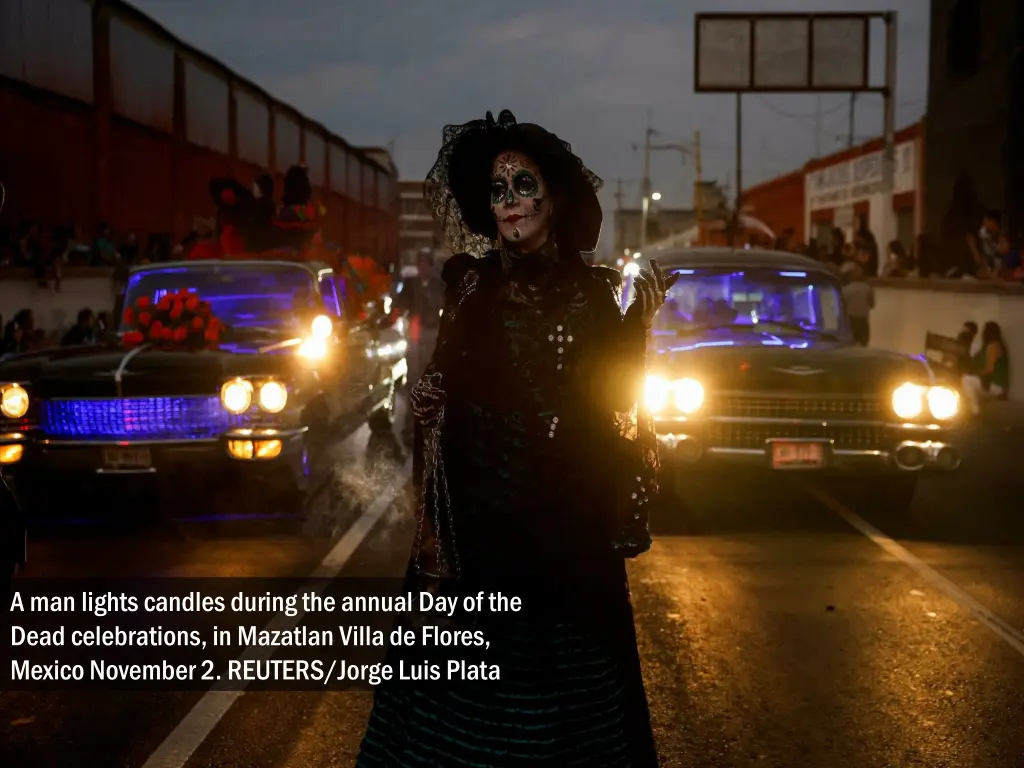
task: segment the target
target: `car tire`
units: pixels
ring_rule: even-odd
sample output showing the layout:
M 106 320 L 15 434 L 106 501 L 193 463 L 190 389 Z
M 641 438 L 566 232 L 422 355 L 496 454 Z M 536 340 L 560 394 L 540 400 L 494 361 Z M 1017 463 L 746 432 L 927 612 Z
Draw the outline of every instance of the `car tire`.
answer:
M 385 405 L 371 413 L 368 422 L 371 432 L 375 433 L 386 432 L 391 432 L 395 421 L 396 401 L 396 384 L 392 381 Z
M 876 504 L 889 514 L 904 515 L 909 512 L 913 504 L 917 491 L 919 478 L 917 474 L 908 474 L 881 478 L 872 482 L 871 501 Z

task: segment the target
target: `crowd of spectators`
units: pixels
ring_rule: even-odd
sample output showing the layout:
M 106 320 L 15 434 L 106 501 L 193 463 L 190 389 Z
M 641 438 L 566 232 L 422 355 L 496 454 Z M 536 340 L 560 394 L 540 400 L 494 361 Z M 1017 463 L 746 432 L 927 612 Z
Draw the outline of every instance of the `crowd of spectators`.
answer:
M 978 217 L 958 215 L 947 217 L 943 236 L 938 240 L 927 234 L 920 234 L 909 249 L 899 240 L 890 241 L 882 254 L 875 238 L 862 217 L 851 238 L 840 228 L 832 228 L 830 243 L 813 238 L 805 245 L 793 244 L 793 230 L 787 230 L 776 240 L 775 249 L 797 252 L 823 262 L 831 263 L 845 275 L 858 266 L 869 276 L 889 278 L 934 278 L 1024 283 L 1024 260 L 1021 253 L 1022 239 L 1010 233 L 1004 226 L 1001 212 L 991 208 Z
M 194 244 L 209 233 L 191 232 L 178 243 L 174 243 L 171 235 L 163 233 L 150 234 L 143 242 L 135 232 L 117 232 L 110 224 L 101 223 L 94 235 L 88 235 L 79 225 L 45 226 L 35 222 L 24 222 L 15 227 L 0 225 L 0 267 L 20 267 L 32 269 L 39 285 L 59 290 L 64 267 L 90 266 L 123 269 L 135 264 L 167 261 L 182 257 Z

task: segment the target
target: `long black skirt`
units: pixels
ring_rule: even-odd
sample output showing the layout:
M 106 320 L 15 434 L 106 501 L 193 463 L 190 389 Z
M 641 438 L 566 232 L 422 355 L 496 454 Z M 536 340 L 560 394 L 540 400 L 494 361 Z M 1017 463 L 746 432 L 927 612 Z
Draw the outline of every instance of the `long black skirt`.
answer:
M 490 645 L 485 657 L 499 666 L 501 681 L 463 682 L 384 683 L 376 689 L 373 709 L 356 768 L 486 768 L 551 766 L 597 768 L 654 768 L 658 765 L 642 677 L 624 562 L 619 558 L 602 556 L 588 561 L 576 585 L 519 586 L 517 591 L 535 606 L 521 615 L 489 615 L 481 628 Z M 474 584 L 490 591 L 500 584 Z M 410 588 L 417 588 L 410 572 Z

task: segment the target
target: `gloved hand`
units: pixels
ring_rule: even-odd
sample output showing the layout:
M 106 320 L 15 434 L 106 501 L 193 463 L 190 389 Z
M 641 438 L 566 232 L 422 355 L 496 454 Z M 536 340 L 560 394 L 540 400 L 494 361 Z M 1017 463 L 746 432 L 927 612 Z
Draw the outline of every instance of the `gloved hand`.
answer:
M 626 318 L 641 323 L 645 329 L 651 328 L 655 316 L 665 302 L 666 293 L 678 280 L 679 274 L 674 274 L 667 278 L 664 272 L 653 258 L 650 262 L 650 269 L 641 269 L 639 275 L 634 278 L 635 298 L 626 311 Z

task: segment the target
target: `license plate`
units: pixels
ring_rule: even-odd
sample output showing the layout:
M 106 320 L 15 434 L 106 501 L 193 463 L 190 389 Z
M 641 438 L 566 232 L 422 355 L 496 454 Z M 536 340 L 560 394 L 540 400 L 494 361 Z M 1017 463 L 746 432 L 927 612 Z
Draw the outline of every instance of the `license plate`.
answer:
M 141 447 L 125 447 L 123 448 L 104 448 L 103 453 L 104 468 L 113 469 L 148 469 L 153 465 L 149 448 Z
M 772 467 L 778 469 L 800 469 L 822 467 L 825 462 L 825 444 L 812 442 L 771 442 L 772 456 Z

